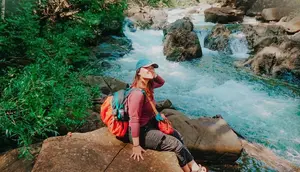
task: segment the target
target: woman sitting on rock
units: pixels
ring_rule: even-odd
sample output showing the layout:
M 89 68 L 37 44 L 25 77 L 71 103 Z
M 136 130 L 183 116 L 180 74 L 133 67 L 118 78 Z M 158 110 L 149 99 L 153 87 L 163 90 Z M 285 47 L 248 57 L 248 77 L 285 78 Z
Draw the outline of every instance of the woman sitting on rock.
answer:
M 184 144 L 181 136 L 178 131 L 174 130 L 174 134 L 170 135 L 165 134 L 159 130 L 156 126 L 155 114 L 149 101 L 150 100 L 155 104 L 153 88 L 161 87 L 164 83 L 166 81 L 156 74 L 154 68 L 158 68 L 158 65 L 154 63 L 147 59 L 142 59 L 137 62 L 136 67 L 136 73 L 131 88 L 140 88 L 141 90 L 136 89 L 132 91 L 128 97 L 127 102 L 128 112 L 130 117 L 128 134 L 130 142 L 133 144 L 133 152 L 131 157 L 138 160 L 143 159 L 142 153 L 146 151 L 142 148 L 144 148 L 156 150 L 161 151 L 171 151 L 175 152 L 180 166 L 184 172 L 207 172 L 206 168 L 200 165 L 195 162 L 193 157 L 187 148 Z M 142 90 L 144 90 L 146 95 L 143 94 Z M 167 118 L 162 114 L 161 114 L 163 118 Z

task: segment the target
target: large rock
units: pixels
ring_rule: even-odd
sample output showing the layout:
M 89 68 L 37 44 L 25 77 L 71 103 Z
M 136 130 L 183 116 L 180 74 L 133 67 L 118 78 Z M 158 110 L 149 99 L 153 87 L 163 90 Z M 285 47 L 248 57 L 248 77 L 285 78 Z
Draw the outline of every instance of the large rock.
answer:
M 208 9 L 207 9 L 204 11 L 205 15 L 205 21 L 207 22 L 220 23 L 224 24 L 234 22 L 242 22 L 243 20 L 244 14 L 242 11 L 228 7 L 224 7 L 220 8 L 213 7 Z
M 171 121 L 173 126 L 184 136 L 184 141 L 187 146 L 191 151 L 196 160 L 198 160 L 215 163 L 233 163 L 239 158 L 242 151 L 242 145 L 240 140 L 234 132 L 222 118 L 214 118 L 202 117 L 198 119 L 190 119 L 183 114 L 175 110 L 170 109 L 166 109 L 161 112 L 166 114 L 167 118 Z
M 295 33 L 299 31 L 300 31 L 300 16 L 296 16 L 298 17 L 294 17 L 293 19 L 286 23 L 282 23 L 283 26 L 287 32 L 291 33 Z
M 189 60 L 197 58 L 200 58 L 202 55 L 202 51 L 199 40 L 197 34 L 193 31 L 193 27 L 189 18 L 184 18 L 176 21 L 169 26 L 168 27 L 165 32 L 166 34 L 164 41 L 164 47 L 163 51 L 169 61 L 182 61 Z
M 41 151 L 37 159 L 32 172 L 41 172 L 45 171 L 58 172 L 62 171 L 66 172 L 83 171 L 94 172 L 105 171 L 109 172 L 122 171 L 127 172 L 132 171 L 155 172 L 159 172 L 162 170 L 168 172 L 180 172 L 181 170 L 178 164 L 175 154 L 171 152 L 160 152 L 149 150 L 143 155 L 145 160 L 141 161 L 135 161 L 129 158 L 132 152 L 132 145 L 121 142 L 108 132 L 107 128 L 103 128 L 87 133 L 73 133 L 72 135 L 50 138 L 44 141 Z
M 34 163 L 35 158 L 38 154 L 40 150 L 42 145 L 41 143 L 36 143 L 38 144 L 31 145 L 31 154 L 35 157 L 32 159 L 28 159 L 20 158 L 19 159 L 20 149 L 14 149 L 5 153 L 1 155 L 0 156 L 0 171 L 3 172 L 28 172 L 32 170 Z
M 261 50 L 262 49 L 267 46 L 280 44 L 281 43 L 287 38 L 287 34 L 283 27 L 279 25 L 268 25 L 261 24 L 259 25 L 243 25 L 242 30 L 246 37 L 248 44 L 250 50 L 254 51 L 254 53 Z
M 248 59 L 243 65 L 249 67 L 255 74 L 260 75 L 266 75 L 276 77 L 281 77 L 287 74 L 291 73 L 295 76 L 299 78 L 300 78 L 300 46 L 292 42 L 286 41 L 287 42 L 283 42 L 280 46 L 272 46 L 266 47 L 259 52 L 252 58 Z
M 163 30 L 164 36 L 168 35 L 167 34 L 177 30 L 182 30 L 193 31 L 194 27 L 194 26 L 190 19 L 186 17 L 185 17 L 182 19 L 176 20 L 176 21 L 166 26 Z
M 268 9 L 264 9 L 261 14 L 264 20 L 267 21 L 278 21 L 283 17 L 289 14 L 290 12 L 290 10 L 285 8 L 266 8 Z
M 221 24 L 217 24 L 219 25 L 214 26 L 211 32 L 205 37 L 204 42 L 204 47 L 215 51 L 219 51 L 224 53 L 227 54 L 232 54 L 231 47 L 230 49 L 229 42 L 229 37 L 231 33 L 231 31 L 223 25 Z

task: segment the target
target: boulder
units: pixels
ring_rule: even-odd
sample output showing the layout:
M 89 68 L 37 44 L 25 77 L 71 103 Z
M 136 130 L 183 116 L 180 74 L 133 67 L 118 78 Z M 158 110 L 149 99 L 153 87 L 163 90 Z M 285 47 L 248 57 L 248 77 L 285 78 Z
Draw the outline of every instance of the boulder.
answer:
M 177 30 L 167 35 L 164 44 L 164 54 L 167 58 L 167 60 L 174 61 L 182 61 L 191 60 L 196 58 L 200 58 L 202 55 L 202 51 L 198 37 L 196 33 L 184 30 Z
M 177 30 L 182 30 L 191 31 L 189 32 L 193 31 L 194 27 L 193 23 L 191 21 L 188 17 L 184 17 L 183 19 L 176 20 L 176 21 L 166 26 L 163 30 L 164 36 L 168 35 L 167 34 Z
M 206 9 L 204 12 L 205 16 L 205 20 L 206 22 L 221 23 L 223 24 L 235 22 L 241 22 L 243 21 L 244 13 L 240 10 L 235 9 L 228 7 L 224 7 L 220 8 L 212 7 L 213 8 Z
M 31 153 L 34 157 L 33 159 L 29 159 L 19 158 L 20 150 L 21 149 L 14 149 L 0 155 L 0 171 L 3 172 L 28 172 L 32 170 L 34 163 L 35 158 L 38 154 L 42 146 L 42 144 L 40 143 L 36 143 L 38 144 L 31 145 Z
M 282 23 L 283 26 L 287 32 L 291 33 L 295 33 L 299 31 L 300 31 L 300 16 L 297 16 L 293 18 L 293 19 L 286 23 Z
M 168 172 L 180 172 L 181 170 L 178 164 L 175 154 L 171 152 L 161 152 L 149 150 L 143 155 L 145 160 L 137 162 L 130 158 L 132 151 L 132 145 L 120 141 L 114 136 L 110 134 L 106 127 L 91 132 L 85 133 L 73 133 L 67 136 L 64 136 L 49 138 L 44 141 L 42 148 L 34 166 L 32 172 L 50 171 L 54 172 L 65 171 L 63 172 L 85 171 L 94 172 L 105 171 L 109 172 L 122 171 L 126 172 L 127 171 L 160 172 L 162 170 Z
M 216 164 L 225 163 L 233 163 L 239 158 L 242 151 L 242 145 L 240 140 L 232 129 L 228 125 L 224 119 L 220 118 L 215 118 L 203 117 L 196 119 L 190 119 L 180 112 L 175 110 L 170 109 L 166 109 L 162 111 L 172 123 L 173 127 L 177 129 L 184 137 L 184 142 L 187 146 L 193 155 L 196 160 L 208 162 Z
M 268 9 L 263 9 L 262 13 L 261 14 L 264 20 L 267 21 L 279 21 L 282 17 L 287 16 L 290 12 L 290 10 L 285 8 L 266 8 Z
M 189 18 L 184 18 L 176 21 L 168 26 L 164 33 L 166 34 L 164 41 L 164 47 L 163 51 L 168 60 L 173 61 L 180 61 L 191 60 L 196 58 L 200 58 L 202 55 L 202 50 L 201 48 L 199 39 L 197 35 L 193 30 L 192 32 L 193 26 Z
M 278 25 L 274 25 L 266 24 L 268 25 L 260 24 L 258 25 L 242 25 L 242 30 L 246 37 L 248 44 L 248 48 L 253 51 L 254 51 L 254 53 L 259 51 L 264 47 L 272 45 L 272 44 L 277 45 L 281 43 L 287 38 L 287 34 L 285 30 L 282 26 Z
M 300 78 L 300 49 L 299 45 L 294 43 L 290 41 L 285 41 L 279 45 L 266 47 L 264 48 L 260 51 L 252 58 L 248 59 L 243 65 L 249 67 L 255 74 L 260 75 L 264 75 L 276 77 L 281 77 L 285 75 L 290 73 L 294 75 L 296 77 Z
M 111 36 L 110 36 L 108 37 L 102 38 L 103 42 L 99 45 L 93 50 L 95 55 L 97 58 L 114 57 L 121 57 L 128 53 L 132 50 L 132 41 L 125 37 Z
M 217 24 L 217 25 L 213 27 L 211 32 L 205 37 L 204 42 L 204 47 L 215 51 L 219 51 L 224 53 L 227 54 L 232 54 L 231 47 L 230 49 L 229 42 L 229 37 L 231 33 L 231 32 L 228 28 L 221 24 Z

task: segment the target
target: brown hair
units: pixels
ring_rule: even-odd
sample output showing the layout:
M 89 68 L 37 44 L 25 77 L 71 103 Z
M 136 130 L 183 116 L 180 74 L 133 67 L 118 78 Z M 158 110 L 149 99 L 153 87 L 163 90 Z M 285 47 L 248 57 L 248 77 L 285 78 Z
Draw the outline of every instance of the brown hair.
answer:
M 140 88 L 143 89 L 145 91 L 147 96 L 152 100 L 154 99 L 153 83 L 153 80 L 150 80 L 147 85 L 146 88 Z M 136 72 L 136 73 L 131 86 L 132 87 L 138 88 L 137 85 L 138 81 L 140 80 L 140 76 L 138 74 L 140 70 L 139 68 Z

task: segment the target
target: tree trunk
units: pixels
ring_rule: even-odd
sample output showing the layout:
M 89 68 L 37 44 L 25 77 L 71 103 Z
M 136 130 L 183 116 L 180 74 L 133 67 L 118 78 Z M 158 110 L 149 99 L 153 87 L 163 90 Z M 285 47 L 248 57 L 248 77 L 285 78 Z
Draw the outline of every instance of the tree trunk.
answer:
M 2 20 L 4 20 L 5 16 L 5 0 L 2 0 L 2 8 L 1 13 L 2 11 L 1 16 Z

